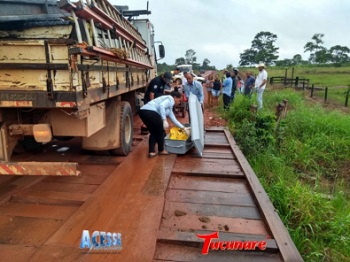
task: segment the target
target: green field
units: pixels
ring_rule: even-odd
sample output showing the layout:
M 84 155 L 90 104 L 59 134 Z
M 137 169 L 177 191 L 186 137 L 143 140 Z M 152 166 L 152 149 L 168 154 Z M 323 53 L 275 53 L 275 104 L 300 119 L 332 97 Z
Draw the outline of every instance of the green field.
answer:
M 313 84 L 318 87 L 336 87 L 341 86 L 346 87 L 350 85 L 350 66 L 339 67 L 329 66 L 295 66 L 293 78 L 297 77 L 302 78 L 310 79 L 310 84 Z M 276 67 L 273 66 L 266 68 L 269 77 L 284 77 L 287 68 L 287 78 L 292 78 L 292 67 L 288 68 Z M 258 70 L 255 68 L 242 68 L 241 71 L 243 72 L 249 70 L 254 74 L 258 74 Z
M 265 189 L 284 223 L 289 231 L 294 242 L 305 261 L 350 261 L 350 175 L 349 171 L 350 155 L 350 115 L 341 111 L 325 109 L 321 104 L 313 103 L 305 99 L 304 92 L 288 89 L 267 90 L 264 94 L 264 108 L 253 118 L 249 109 L 250 105 L 256 103 L 255 93 L 251 100 L 241 95 L 237 95 L 228 112 L 218 109 L 222 116 L 228 120 L 229 127 L 241 149 L 247 158 Z M 288 109 L 287 117 L 277 122 L 274 114 L 276 107 L 284 99 L 288 99 Z
M 333 104 L 338 107 L 341 107 L 345 105 L 346 96 L 345 92 L 350 89 L 350 66 L 337 67 L 328 65 L 324 66 L 315 66 L 295 66 L 294 69 L 293 78 L 297 77 L 301 78 L 310 79 L 310 88 L 313 83 L 315 88 L 314 93 L 314 98 L 320 101 L 324 102 L 325 92 L 325 88 L 328 87 L 328 94 L 327 103 Z M 269 78 L 274 77 L 284 77 L 286 72 L 286 68 L 272 66 L 265 69 L 268 73 Z M 255 68 L 243 68 L 240 70 L 241 72 L 250 71 L 256 75 L 259 71 Z M 287 78 L 292 78 L 292 67 L 287 68 Z M 304 95 L 311 95 L 310 90 L 306 90 Z M 350 107 L 350 100 L 349 102 L 348 102 Z

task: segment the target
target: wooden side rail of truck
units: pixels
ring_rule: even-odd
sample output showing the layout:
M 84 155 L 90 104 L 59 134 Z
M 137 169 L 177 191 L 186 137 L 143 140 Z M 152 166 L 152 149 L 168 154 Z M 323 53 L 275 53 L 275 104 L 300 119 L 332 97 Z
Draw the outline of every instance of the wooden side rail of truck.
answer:
M 37 142 L 49 142 L 54 137 L 62 137 L 77 136 L 82 137 L 82 148 L 90 150 L 109 150 L 114 154 L 127 155 L 131 149 L 133 134 L 133 112 L 136 90 L 144 89 L 148 82 L 154 65 L 149 48 L 138 31 L 106 0 L 97 0 L 79 1 L 75 3 L 65 0 L 59 2 L 38 0 L 24 1 L 7 0 L 5 4 L 0 4 L 0 49 L 0 174 L 31 175 L 78 175 L 77 163 L 16 163 L 9 161 L 17 142 L 27 136 L 33 136 Z M 15 16 L 11 13 L 16 5 L 22 6 L 21 15 Z

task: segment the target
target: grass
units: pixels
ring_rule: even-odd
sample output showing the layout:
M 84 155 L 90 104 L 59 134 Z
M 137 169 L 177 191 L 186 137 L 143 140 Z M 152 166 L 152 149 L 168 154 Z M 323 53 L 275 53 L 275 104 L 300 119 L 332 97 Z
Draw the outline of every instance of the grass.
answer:
M 312 65 L 314 66 L 295 66 L 294 69 L 293 78 L 297 77 L 302 78 L 310 79 L 310 85 L 313 84 L 318 87 L 340 87 L 338 86 L 346 87 L 350 85 L 350 65 L 339 67 L 332 65 L 328 65 L 318 66 Z M 269 78 L 274 77 L 284 77 L 287 69 L 287 78 L 292 78 L 292 67 L 286 68 L 274 66 L 265 68 L 268 73 Z M 255 68 L 242 68 L 241 71 L 250 71 L 254 74 L 258 74 L 258 70 Z
M 237 142 L 253 168 L 290 233 L 292 238 L 305 261 L 350 261 L 350 175 L 349 171 L 350 155 L 350 116 L 337 111 L 326 110 L 318 105 L 310 105 L 305 103 L 303 94 L 290 89 L 279 91 L 265 91 L 264 96 L 265 108 L 254 117 L 249 111 L 250 104 L 256 100 L 254 96 L 251 101 L 240 95 L 236 96 L 235 101 L 228 112 L 220 112 L 228 119 L 230 128 Z M 284 98 L 288 99 L 289 111 L 285 119 L 277 123 L 274 116 L 276 104 Z
M 328 95 L 327 102 L 335 105 L 340 107 L 345 105 L 346 96 L 345 92 L 350 89 L 350 67 L 349 65 L 338 67 L 331 65 L 326 65 L 318 66 L 312 65 L 314 66 L 294 66 L 294 72 L 293 77 L 295 78 L 297 76 L 303 78 L 310 79 L 310 88 L 312 84 L 317 88 L 314 91 L 314 97 L 320 101 L 324 101 L 325 92 L 325 88 L 328 87 Z M 274 77 L 285 77 L 285 71 L 287 68 L 287 77 L 290 78 L 292 77 L 292 68 L 273 67 L 269 67 L 265 70 L 267 70 L 269 78 Z M 248 69 L 242 69 L 241 72 L 251 70 L 255 75 L 259 71 L 255 68 L 250 68 Z M 350 106 L 350 100 L 347 105 Z
M 322 66 L 295 66 L 294 71 L 293 78 L 297 77 L 302 78 L 310 79 L 310 84 L 313 84 L 318 87 L 336 87 L 343 86 L 347 87 L 350 83 L 350 66 L 348 65 L 343 67 L 327 66 L 328 67 Z M 273 67 L 269 67 L 265 69 L 268 73 L 269 78 L 274 77 L 285 77 L 285 71 L 287 68 L 287 77 L 290 78 L 292 77 L 292 68 Z M 253 74 L 257 74 L 258 70 L 255 68 L 242 68 L 241 71 L 246 71 L 250 70 Z

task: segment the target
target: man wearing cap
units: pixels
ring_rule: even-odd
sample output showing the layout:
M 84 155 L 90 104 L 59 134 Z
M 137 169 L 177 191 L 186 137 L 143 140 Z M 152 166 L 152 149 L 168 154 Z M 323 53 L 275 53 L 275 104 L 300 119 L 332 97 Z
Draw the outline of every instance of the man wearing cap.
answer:
M 172 81 L 172 74 L 169 72 L 165 72 L 165 73 L 156 77 L 151 80 L 147 88 L 144 98 L 144 104 L 146 104 L 150 101 L 160 96 L 164 95 L 166 89 L 171 89 L 170 85 Z
M 259 73 L 255 81 L 255 86 L 257 94 L 257 97 L 258 109 L 262 109 L 263 105 L 263 93 L 266 87 L 267 79 L 268 75 L 265 69 L 265 64 L 263 63 L 259 63 L 258 67 Z
M 144 103 L 145 105 L 150 101 L 165 94 L 165 89 L 171 89 L 170 84 L 172 80 L 172 74 L 169 72 L 165 72 L 164 74 L 157 76 L 151 80 L 148 86 L 144 96 Z M 141 134 L 146 134 L 149 132 L 145 124 L 141 124 Z

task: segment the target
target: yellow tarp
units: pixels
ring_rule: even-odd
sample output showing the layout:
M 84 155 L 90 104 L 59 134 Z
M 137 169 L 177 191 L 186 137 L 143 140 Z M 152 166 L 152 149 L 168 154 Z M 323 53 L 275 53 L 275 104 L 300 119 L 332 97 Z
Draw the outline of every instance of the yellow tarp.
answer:
M 177 127 L 172 127 L 170 130 L 170 139 L 173 140 L 187 140 L 188 136 L 184 130 Z

